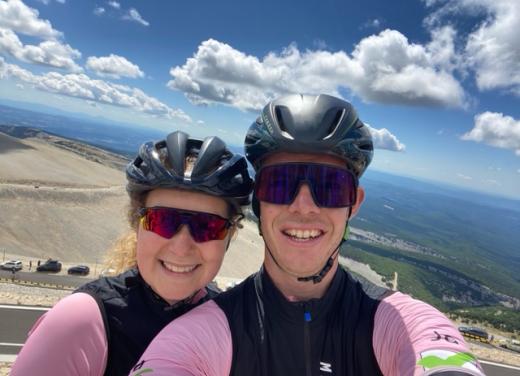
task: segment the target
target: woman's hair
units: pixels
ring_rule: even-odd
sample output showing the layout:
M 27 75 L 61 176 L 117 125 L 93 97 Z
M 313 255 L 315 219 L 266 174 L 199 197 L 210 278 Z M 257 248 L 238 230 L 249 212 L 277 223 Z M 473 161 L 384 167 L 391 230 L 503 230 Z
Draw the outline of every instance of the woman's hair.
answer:
M 105 257 L 104 266 L 104 275 L 115 275 L 137 266 L 136 256 L 137 240 L 137 230 L 139 226 L 140 217 L 138 211 L 142 208 L 146 206 L 146 201 L 149 191 L 144 192 L 135 192 L 129 193 L 129 197 L 130 201 L 127 210 L 127 218 L 130 226 L 130 230 L 120 236 L 109 249 Z M 228 210 L 228 218 L 233 218 L 234 227 L 232 230 L 232 235 L 236 233 L 236 228 L 241 226 L 239 222 L 243 216 L 241 214 L 241 208 L 234 205 L 230 202 L 227 202 Z M 193 169 L 194 159 L 187 156 L 186 161 L 187 169 Z M 234 217 L 239 217 L 236 221 Z
M 130 201 L 127 208 L 127 218 L 130 228 L 127 232 L 121 235 L 107 252 L 105 259 L 105 272 L 109 275 L 116 275 L 136 266 L 137 264 L 136 259 L 137 231 L 140 218 L 138 212 L 139 209 L 146 206 L 145 204 L 148 192 L 141 192 L 137 194 L 130 194 Z

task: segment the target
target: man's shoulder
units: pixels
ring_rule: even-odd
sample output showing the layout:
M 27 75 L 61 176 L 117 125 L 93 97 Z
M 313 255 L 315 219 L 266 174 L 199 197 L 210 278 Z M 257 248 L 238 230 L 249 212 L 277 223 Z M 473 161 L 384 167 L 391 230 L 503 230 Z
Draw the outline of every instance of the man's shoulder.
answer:
M 217 305 L 224 309 L 225 306 L 232 305 L 236 305 L 238 301 L 246 299 L 251 293 L 251 289 L 255 289 L 255 279 L 257 278 L 258 272 L 251 275 L 245 279 L 237 285 L 221 293 L 213 299 Z

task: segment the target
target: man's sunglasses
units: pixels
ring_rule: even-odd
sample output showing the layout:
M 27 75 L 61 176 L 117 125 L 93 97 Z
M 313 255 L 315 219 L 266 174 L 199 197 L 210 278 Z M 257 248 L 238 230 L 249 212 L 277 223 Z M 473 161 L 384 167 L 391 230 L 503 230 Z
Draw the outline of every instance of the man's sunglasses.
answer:
M 296 196 L 302 184 L 308 183 L 313 199 L 317 206 L 322 207 L 334 208 L 339 207 L 349 207 L 355 205 L 358 182 L 357 177 L 349 170 L 325 164 L 307 163 L 286 163 L 263 167 L 257 174 L 255 180 L 255 195 L 259 200 L 271 203 L 287 205 L 292 203 Z
M 138 210 L 141 217 L 141 222 L 145 230 L 151 231 L 165 238 L 171 239 L 180 229 L 182 225 L 187 225 L 191 235 L 195 242 L 206 242 L 212 240 L 221 240 L 225 238 L 232 226 L 232 221 L 215 214 L 167 207 L 149 207 Z

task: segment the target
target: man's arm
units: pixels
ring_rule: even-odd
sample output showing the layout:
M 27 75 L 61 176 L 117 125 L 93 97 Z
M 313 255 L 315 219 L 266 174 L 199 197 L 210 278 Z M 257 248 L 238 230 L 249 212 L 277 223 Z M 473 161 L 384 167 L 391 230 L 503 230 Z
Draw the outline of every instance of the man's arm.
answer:
M 103 319 L 97 303 L 90 295 L 83 293 L 75 293 L 63 299 L 37 321 L 32 328 L 28 338 L 13 366 L 10 374 L 14 376 L 35 375 L 81 375 L 100 376 L 104 374 L 107 358 L 107 343 Z
M 466 344 L 461 335 L 448 318 L 438 310 L 423 302 L 400 293 L 395 293 L 382 300 L 376 312 L 373 337 L 373 346 L 380 368 L 384 375 L 442 375 L 449 376 L 484 375 L 483 371 L 476 358 L 470 353 Z
M 232 352 L 232 340 L 228 321 L 223 311 L 218 307 L 214 301 L 208 301 L 175 320 L 164 328 L 151 343 L 131 372 L 130 376 L 151 375 L 196 376 L 228 376 L 231 368 Z

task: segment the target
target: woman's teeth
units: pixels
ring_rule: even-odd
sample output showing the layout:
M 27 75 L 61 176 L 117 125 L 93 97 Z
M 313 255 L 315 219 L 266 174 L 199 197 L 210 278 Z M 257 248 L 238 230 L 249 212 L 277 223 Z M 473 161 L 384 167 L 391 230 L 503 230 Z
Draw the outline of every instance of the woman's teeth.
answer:
M 179 266 L 168 262 L 162 261 L 163 266 L 167 269 L 173 272 L 182 273 L 187 273 L 193 271 L 196 267 L 198 265 L 188 266 Z
M 289 236 L 298 240 L 304 240 L 313 239 L 319 237 L 322 233 L 322 231 L 320 230 L 315 229 L 311 230 L 307 230 L 287 229 L 289 230 L 284 230 L 284 234 L 288 235 Z

